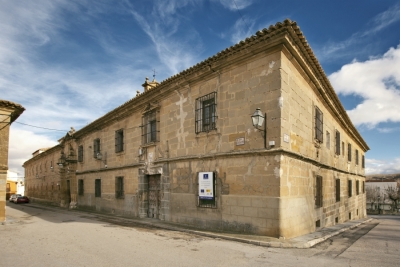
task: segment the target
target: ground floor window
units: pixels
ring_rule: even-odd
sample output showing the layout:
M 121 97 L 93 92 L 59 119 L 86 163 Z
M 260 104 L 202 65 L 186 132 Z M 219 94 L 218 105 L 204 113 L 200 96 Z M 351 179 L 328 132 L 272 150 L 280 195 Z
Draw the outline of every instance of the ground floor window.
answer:
M 95 179 L 95 197 L 101 197 L 101 179 Z
M 116 177 L 115 182 L 115 194 L 116 198 L 124 198 L 124 177 Z
M 318 207 L 322 207 L 323 202 L 322 187 L 322 177 L 320 176 L 316 176 L 316 181 L 315 198 L 315 206 Z
M 78 195 L 84 195 L 84 183 L 83 179 L 79 179 L 78 182 Z

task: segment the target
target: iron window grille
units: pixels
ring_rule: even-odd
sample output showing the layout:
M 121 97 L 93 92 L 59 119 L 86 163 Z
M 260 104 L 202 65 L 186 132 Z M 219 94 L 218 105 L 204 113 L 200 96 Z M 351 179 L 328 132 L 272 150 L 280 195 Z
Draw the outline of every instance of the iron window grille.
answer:
M 97 154 L 100 153 L 101 149 L 100 143 L 100 139 L 98 138 L 94 140 L 93 144 L 93 148 L 94 158 L 97 158 Z
M 124 178 L 122 177 L 116 177 L 115 184 L 115 194 L 116 198 L 124 198 Z
M 95 197 L 101 197 L 101 179 L 95 179 Z
M 79 179 L 78 182 L 78 195 L 82 195 L 80 196 L 84 195 L 84 181 L 83 179 Z
M 159 111 L 153 110 L 144 114 L 142 118 L 142 144 L 148 144 L 156 142 L 160 141 L 159 140 L 159 120 L 158 115 Z
M 196 99 L 195 122 L 195 130 L 196 134 L 202 132 L 208 132 L 212 130 L 216 130 L 216 118 L 217 120 L 216 111 L 217 95 L 216 91 Z
M 323 203 L 322 186 L 322 177 L 320 176 L 316 176 L 316 187 L 315 202 L 315 206 L 318 207 L 322 207 Z
M 355 164 L 358 165 L 359 163 L 359 153 L 357 149 L 356 148 L 355 155 Z
M 83 145 L 80 145 L 78 148 L 78 162 L 83 162 Z
M 350 163 L 352 159 L 351 150 L 351 145 L 349 142 L 348 147 L 348 160 Z
M 320 143 L 324 142 L 323 141 L 323 114 L 319 108 L 317 107 L 315 107 L 315 139 Z
M 116 153 L 121 152 L 124 150 L 124 131 L 121 129 L 115 132 L 115 151 Z
M 340 179 L 336 179 L 336 202 L 340 202 Z
M 341 144 L 340 137 L 340 132 L 338 131 L 336 131 L 335 138 L 336 139 L 335 142 L 336 147 L 334 148 L 336 148 L 335 151 L 336 155 L 340 155 L 340 147 L 341 149 L 340 144 Z
M 348 180 L 348 197 L 352 197 L 352 180 Z

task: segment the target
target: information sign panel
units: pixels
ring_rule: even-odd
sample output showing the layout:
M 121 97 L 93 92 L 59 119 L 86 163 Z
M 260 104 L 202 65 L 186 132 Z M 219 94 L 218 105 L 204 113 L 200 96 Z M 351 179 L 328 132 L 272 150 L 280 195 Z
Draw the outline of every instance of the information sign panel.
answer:
M 199 198 L 202 199 L 210 199 L 210 200 L 214 199 L 214 179 L 213 172 L 199 172 Z

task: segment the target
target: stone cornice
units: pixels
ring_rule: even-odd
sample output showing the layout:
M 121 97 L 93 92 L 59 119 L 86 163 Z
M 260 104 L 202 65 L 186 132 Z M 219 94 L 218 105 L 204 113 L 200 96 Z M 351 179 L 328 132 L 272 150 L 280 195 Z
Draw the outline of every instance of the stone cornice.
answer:
M 11 123 L 15 121 L 25 110 L 25 109 L 22 105 L 9 101 L 0 99 L 0 108 L 6 108 L 14 111 L 11 112 Z
M 180 157 L 170 158 L 164 158 L 156 160 L 153 164 L 156 165 L 165 163 L 180 162 L 184 161 L 201 160 L 210 160 L 224 158 L 243 156 L 249 156 L 249 157 L 257 155 L 262 156 L 285 155 L 294 158 L 307 162 L 315 166 L 345 174 L 360 176 L 365 178 L 365 175 L 358 174 L 353 172 L 346 171 L 320 162 L 316 160 L 294 152 L 285 149 L 279 148 L 274 149 L 263 149 L 255 150 L 239 151 L 219 153 L 204 155 L 196 155 Z M 131 168 L 136 168 L 145 167 L 145 163 L 135 163 L 123 166 L 94 169 L 76 172 L 76 176 L 86 174 L 111 171 L 122 169 Z

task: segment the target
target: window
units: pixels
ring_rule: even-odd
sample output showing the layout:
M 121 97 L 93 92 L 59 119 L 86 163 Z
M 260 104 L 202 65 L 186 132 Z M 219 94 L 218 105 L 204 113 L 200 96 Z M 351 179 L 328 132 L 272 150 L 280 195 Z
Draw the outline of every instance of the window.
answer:
M 345 145 L 343 141 L 342 143 L 342 154 L 344 158 L 345 156 Z
M 357 149 L 355 151 L 355 164 L 358 165 L 359 163 L 359 153 Z
M 100 144 L 100 139 L 98 138 L 99 139 L 95 139 L 93 145 L 94 158 L 97 158 L 97 154 L 100 153 L 101 149 Z
M 336 193 L 336 202 L 340 202 L 340 179 L 336 179 L 336 187 L 335 185 Z
M 362 168 L 365 168 L 365 157 L 366 156 L 362 155 Z
M 364 194 L 365 192 L 365 181 L 363 181 L 362 186 L 362 190 Z
M 340 137 L 340 132 L 338 131 L 336 131 L 335 138 L 335 151 L 336 155 L 340 155 L 340 148 L 341 150 L 340 144 L 341 146 Z
M 216 117 L 217 119 L 216 112 L 216 97 L 217 95 L 215 91 L 209 94 L 196 99 L 196 108 L 195 113 L 196 111 L 195 124 L 195 132 L 197 133 L 204 132 L 208 132 L 216 129 Z
M 115 182 L 115 194 L 116 198 L 124 198 L 124 178 L 122 177 L 116 177 Z
M 323 115 L 321 111 L 320 111 L 318 107 L 315 107 L 315 138 L 318 142 L 322 143 L 323 141 Z
M 157 111 L 153 110 L 144 114 L 143 118 L 142 131 L 142 140 L 143 144 L 146 144 L 155 142 L 159 141 L 158 138 L 158 124 L 157 115 Z
M 351 197 L 352 195 L 352 180 L 348 180 L 348 197 Z
M 83 162 L 83 145 L 80 145 L 78 148 L 78 162 Z
M 348 152 L 347 150 L 348 154 L 347 152 L 348 156 L 348 161 L 351 162 L 352 155 L 351 154 L 351 145 L 352 144 L 348 143 Z
M 101 179 L 95 179 L 95 197 L 101 197 Z
M 123 145 L 124 137 L 124 133 L 122 129 L 121 129 L 115 132 L 115 152 L 122 152 L 124 149 Z
M 322 177 L 320 176 L 316 176 L 316 182 L 315 199 L 315 203 L 316 207 L 322 207 L 323 202 L 322 189 Z
M 84 183 L 83 179 L 79 179 L 78 182 L 78 195 L 82 195 L 80 196 L 84 195 Z
M 356 183 L 356 194 L 359 195 L 360 191 L 359 180 L 357 180 Z
M 326 132 L 326 145 L 327 149 L 330 149 L 330 134 L 327 130 Z

